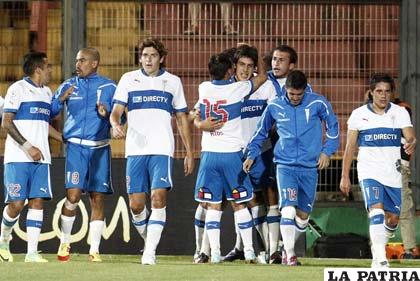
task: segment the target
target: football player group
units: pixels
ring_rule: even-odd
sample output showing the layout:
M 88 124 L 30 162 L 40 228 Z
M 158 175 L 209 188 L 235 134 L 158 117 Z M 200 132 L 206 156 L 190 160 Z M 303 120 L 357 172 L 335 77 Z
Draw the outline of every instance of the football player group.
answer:
M 93 262 L 102 262 L 99 249 L 104 223 L 104 195 L 113 193 L 110 169 L 110 137 L 126 139 L 126 186 L 133 225 L 145 241 L 141 264 L 156 265 L 156 252 L 166 220 L 167 192 L 173 187 L 172 176 L 174 141 L 171 119 L 173 114 L 185 149 L 184 172 L 186 176 L 193 172 L 194 164 L 191 131 L 191 123 L 202 131 L 202 149 L 194 196 L 198 204 L 195 215 L 196 250 L 193 263 L 217 263 L 242 259 L 249 263 L 283 264 L 289 266 L 299 265 L 295 251 L 296 241 L 306 230 L 315 199 L 319 170 L 328 168 L 331 156 L 339 147 L 339 125 L 330 103 L 325 97 L 312 91 L 305 74 L 296 69 L 298 58 L 296 51 L 291 46 L 281 45 L 274 48 L 269 59 L 261 59 L 255 47 L 244 44 L 211 56 L 207 65 L 211 79 L 198 85 L 199 97 L 193 109 L 188 113 L 181 79 L 165 70 L 167 51 L 161 41 L 149 37 L 140 44 L 140 69 L 123 74 L 117 86 L 112 80 L 97 74 L 101 55 L 95 48 L 82 48 L 76 56 L 76 75 L 62 83 L 54 95 L 47 86 L 51 76 L 51 66 L 45 53 L 33 52 L 25 55 L 23 62 L 24 78 L 11 85 L 6 94 L 2 126 L 7 132 L 4 162 L 4 184 L 5 206 L 1 223 L 0 256 L 1 261 L 14 261 L 9 246 L 12 231 L 27 200 L 28 206 L 26 225 L 28 244 L 25 262 L 48 262 L 37 251 L 43 219 L 43 202 L 52 198 L 49 168 L 51 161 L 48 142 L 49 136 L 66 144 L 65 188 L 66 198 L 62 208 L 60 243 L 57 256 L 60 261 L 69 261 L 72 228 L 82 193 L 88 193 L 91 207 L 89 260 Z M 416 140 L 407 110 L 390 102 L 395 87 L 393 79 L 387 74 L 375 73 L 370 80 L 368 102 L 352 112 L 348 122 L 347 144 L 344 154 L 340 189 L 348 195 L 350 189 L 349 172 L 355 150 L 359 149 L 357 170 L 369 217 L 373 256 L 372 267 L 388 267 L 384 245 L 397 227 L 401 202 L 401 174 L 395 163 L 400 159 L 400 138 L 405 137 L 403 149 L 408 155 L 414 152 Z M 228 200 L 234 212 L 236 242 L 232 251 L 222 258 L 220 246 L 220 220 Z M 62 110 L 66 110 L 63 133 L 58 132 L 50 125 L 50 121 L 59 118 Z M 255 255 L 252 234 L 254 227 L 258 233 L 261 251 Z M 146 197 L 150 198 L 151 211 L 146 208 Z

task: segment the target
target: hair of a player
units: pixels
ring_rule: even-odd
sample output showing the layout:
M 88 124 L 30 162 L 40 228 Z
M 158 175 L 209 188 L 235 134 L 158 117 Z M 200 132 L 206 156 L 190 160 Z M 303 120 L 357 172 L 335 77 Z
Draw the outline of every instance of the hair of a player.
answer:
M 370 90 L 368 94 L 368 102 L 372 102 L 373 100 L 372 92 L 374 91 L 378 83 L 382 82 L 387 83 L 390 85 L 392 93 L 395 89 L 395 84 L 394 80 L 389 74 L 385 73 L 374 73 L 371 77 L 369 81 L 369 90 Z
M 307 78 L 305 74 L 301 71 L 297 70 L 292 70 L 287 76 L 285 84 L 286 88 L 299 89 L 306 89 L 307 85 Z
M 100 54 L 98 50 L 92 47 L 86 47 L 81 49 L 80 48 L 79 52 L 82 52 L 89 55 L 92 59 L 94 61 L 100 62 Z
M 22 66 L 24 74 L 28 76 L 29 76 L 33 75 L 37 67 L 42 68 L 44 65 L 44 59 L 48 57 L 47 56 L 46 53 L 42 52 L 31 52 L 24 55 L 23 60 Z
M 232 62 L 227 54 L 222 52 L 222 53 L 214 55 L 211 56 L 208 65 L 209 72 L 213 80 L 223 80 L 227 72 L 231 67 L 232 69 Z
M 145 48 L 152 47 L 158 51 L 160 58 L 164 57 L 168 54 L 168 50 L 166 49 L 164 45 L 159 39 L 153 38 L 147 38 L 140 44 L 139 49 L 139 55 L 141 56 L 142 53 Z M 162 63 L 160 63 L 160 67 L 164 67 L 165 65 L 165 61 L 164 59 Z
M 236 52 L 234 53 L 233 62 L 235 64 L 237 64 L 240 58 L 245 57 L 250 58 L 253 62 L 255 68 L 258 64 L 258 52 L 257 48 L 252 46 L 246 45 L 242 45 L 237 48 L 236 47 Z
M 289 54 L 289 57 L 290 63 L 296 64 L 298 60 L 298 56 L 296 50 L 291 47 L 287 45 L 280 45 L 276 47 L 275 47 L 271 53 L 271 57 L 272 57 L 274 52 L 277 51 L 284 52 Z
M 222 53 L 227 54 L 231 60 L 232 64 L 233 63 L 235 54 L 237 52 L 237 48 L 235 47 L 231 47 L 233 48 L 226 49 L 222 51 Z

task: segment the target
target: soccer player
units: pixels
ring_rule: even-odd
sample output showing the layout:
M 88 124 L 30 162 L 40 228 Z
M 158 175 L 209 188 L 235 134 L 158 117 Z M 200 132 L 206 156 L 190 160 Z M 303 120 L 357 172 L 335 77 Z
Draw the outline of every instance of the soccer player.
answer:
M 390 102 L 392 94 L 395 88 L 394 80 L 388 74 L 374 73 L 370 80 L 369 102 L 353 111 L 348 121 L 347 142 L 343 157 L 343 163 L 340 190 L 348 196 L 351 186 L 349 175 L 354 152 L 359 147 L 357 163 L 358 180 L 365 199 L 365 206 L 368 212 L 370 220 L 369 230 L 373 260 L 371 265 L 373 268 L 390 267 L 386 257 L 385 247 L 389 237 L 393 235 L 398 225 L 401 203 L 401 155 L 400 150 L 401 136 L 405 137 L 406 143 L 403 148 L 409 156 L 415 151 L 416 140 L 413 128 L 407 110 Z
M 253 222 L 250 214 L 244 203 L 253 199 L 252 186 L 248 177 L 241 172 L 242 160 L 242 149 L 245 144 L 242 134 L 241 111 L 243 99 L 261 86 L 266 80 L 265 68 L 260 63 L 258 75 L 251 80 L 235 82 L 230 79 L 233 70 L 233 66 L 229 55 L 225 53 L 211 56 L 208 66 L 210 74 L 213 80 L 201 83 L 199 87 L 199 99 L 201 120 L 206 120 L 211 117 L 222 120 L 223 126 L 219 129 L 211 132 L 203 131 L 202 142 L 202 152 L 195 193 L 196 201 L 209 203 L 205 219 L 205 228 L 210 242 L 212 263 L 221 263 L 220 246 L 220 221 L 222 213 L 222 204 L 223 196 L 233 204 L 235 212 L 234 214 L 241 234 L 244 245 L 245 259 L 250 262 L 256 260 L 252 244 L 252 230 Z M 203 122 L 196 119 L 194 124 L 200 129 Z
M 187 107 L 180 78 L 168 72 L 163 68 L 167 52 L 163 44 L 158 39 L 145 39 L 139 47 L 141 69 L 125 73 L 118 84 L 114 99 L 115 104 L 111 116 L 114 137 L 123 138 L 126 134 L 119 122 L 124 110 L 128 107 L 128 128 L 126 140 L 127 175 L 127 190 L 133 223 L 138 231 L 145 241 L 145 247 L 141 262 L 146 265 L 154 265 L 156 261 L 155 253 L 166 221 L 166 204 L 167 192 L 172 186 L 172 171 L 174 147 L 174 141 L 171 117 L 175 112 L 177 126 L 186 150 L 186 156 L 184 162 L 184 169 L 185 175 L 191 174 L 194 167 L 190 127 L 186 115 Z M 149 218 L 147 208 L 145 208 L 146 196 L 151 191 L 151 213 Z
M 89 253 L 89 260 L 93 262 L 101 262 L 102 260 L 99 254 L 99 248 L 104 227 L 104 195 L 113 193 L 110 168 L 111 154 L 109 141 L 110 137 L 110 128 L 109 115 L 116 86 L 112 80 L 97 74 L 100 61 L 100 54 L 95 48 L 83 48 L 77 53 L 76 62 L 76 68 L 77 76 L 67 80 L 60 85 L 54 97 L 53 104 L 54 111 L 62 110 L 66 104 L 66 117 L 63 134 L 66 141 L 66 158 L 65 177 L 66 197 L 61 214 L 61 231 L 60 244 L 57 255 L 59 261 L 68 261 L 70 257 L 71 232 L 76 216 L 77 207 L 82 193 L 88 192 L 92 211 L 89 225 L 91 242 Z
M 329 166 L 329 157 L 337 150 L 339 143 L 339 133 L 338 122 L 330 104 L 324 97 L 310 91 L 307 87 L 307 78 L 303 72 L 295 70 L 288 74 L 282 95 L 268 105 L 248 146 L 249 152 L 243 166 L 245 172 L 249 173 L 255 159 L 261 152 L 263 142 L 268 138 L 269 133 L 274 123 L 279 137 L 274 149 L 274 161 L 276 165 L 277 184 L 280 200 L 281 213 L 280 230 L 283 238 L 284 248 L 284 257 L 287 265 L 294 266 L 298 264 L 294 249 L 295 240 L 298 236 L 296 232 L 305 232 L 314 203 L 317 184 L 317 169 L 323 169 Z M 323 122 L 326 126 L 325 143 L 323 143 Z
M 0 245 L 0 260 L 10 262 L 14 261 L 9 248 L 13 227 L 18 220 L 26 200 L 28 200 L 28 211 L 26 220 L 27 234 L 27 253 L 24 262 L 49 262 L 37 252 L 39 238 L 43 221 L 43 201 L 52 199 L 49 168 L 51 161 L 48 141 L 52 94 L 50 89 L 44 85 L 49 82 L 51 75 L 51 68 L 45 53 L 33 52 L 25 55 L 23 59 L 23 70 L 26 76 L 10 86 L 6 94 L 2 124 L 7 133 L 4 157 L 4 193 L 6 206 L 3 211 L 3 216 L 1 224 Z

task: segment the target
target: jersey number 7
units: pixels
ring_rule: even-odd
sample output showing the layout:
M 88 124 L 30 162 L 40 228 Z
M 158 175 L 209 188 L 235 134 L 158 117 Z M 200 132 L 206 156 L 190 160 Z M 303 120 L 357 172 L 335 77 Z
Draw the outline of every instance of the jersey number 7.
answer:
M 221 119 L 224 122 L 228 122 L 229 112 L 222 108 L 219 108 L 220 105 L 223 105 L 227 103 L 227 101 L 225 100 L 220 100 L 213 104 L 211 104 L 209 100 L 205 99 L 203 101 L 205 105 L 205 115 L 206 119 L 210 117 L 211 116 Z

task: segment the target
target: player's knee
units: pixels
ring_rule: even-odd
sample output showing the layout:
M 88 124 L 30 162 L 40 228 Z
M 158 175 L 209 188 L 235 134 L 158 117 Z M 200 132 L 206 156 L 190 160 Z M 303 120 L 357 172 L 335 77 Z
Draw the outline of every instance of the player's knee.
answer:
M 13 218 L 14 217 L 18 216 L 20 214 L 24 207 L 24 201 L 13 201 L 8 204 L 8 215 Z
M 281 214 L 282 218 L 287 219 L 294 220 L 296 216 L 296 210 L 294 206 L 287 206 L 283 208 L 282 207 Z
M 375 208 L 371 209 L 369 211 L 370 224 L 380 224 L 384 223 L 384 221 L 385 213 L 383 209 Z
M 386 226 L 387 226 L 392 229 L 395 228 L 397 228 L 400 218 L 399 217 L 397 214 L 387 213 L 385 215 L 385 222 Z
M 73 202 L 69 200 L 69 199 L 68 197 L 64 203 L 64 206 L 67 210 L 72 211 L 76 210 L 78 206 L 79 202 L 77 201 L 72 201 L 75 203 L 71 203 Z

